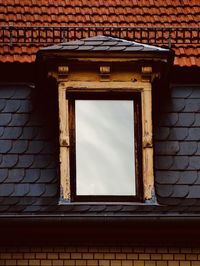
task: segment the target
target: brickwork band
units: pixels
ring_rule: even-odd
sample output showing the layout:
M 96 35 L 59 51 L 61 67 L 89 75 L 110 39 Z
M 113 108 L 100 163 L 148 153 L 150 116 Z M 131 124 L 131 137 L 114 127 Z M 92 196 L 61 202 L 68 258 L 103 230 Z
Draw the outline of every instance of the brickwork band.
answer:
M 0 265 L 38 266 L 108 266 L 200 266 L 200 248 L 169 248 L 133 247 L 66 247 L 62 247 L 44 247 L 4 248 L 0 248 Z

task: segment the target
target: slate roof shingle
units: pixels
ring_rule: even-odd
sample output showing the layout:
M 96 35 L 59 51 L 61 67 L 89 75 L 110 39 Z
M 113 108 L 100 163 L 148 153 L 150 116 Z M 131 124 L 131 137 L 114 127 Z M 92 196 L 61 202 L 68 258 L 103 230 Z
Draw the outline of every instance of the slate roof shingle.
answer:
M 174 198 L 196 199 L 200 199 L 200 175 L 199 171 L 200 159 L 199 147 L 200 133 L 199 131 L 200 123 L 199 115 L 200 111 L 200 88 L 193 86 L 173 86 L 171 94 L 171 102 L 165 102 L 164 106 L 162 106 L 162 114 L 160 114 L 158 125 L 155 131 L 155 152 L 156 156 L 155 160 L 156 176 L 156 185 L 159 202 L 165 204 L 172 204 Z
M 0 88 L 1 116 L 0 132 L 1 137 L 0 142 L 0 200 L 1 204 L 0 211 L 23 211 L 28 208 L 29 205 L 33 205 L 37 200 L 41 202 L 49 201 L 57 203 L 59 186 L 56 168 L 57 160 L 54 142 L 49 134 L 46 134 L 46 121 L 41 122 L 41 119 L 45 120 L 45 117 L 41 118 L 41 112 L 37 108 L 33 108 L 32 84 L 28 84 L 24 85 L 20 84 L 14 85 L 1 85 Z M 42 206 L 34 208 L 40 209 Z
M 21 0 L 0 0 L 0 25 L 9 26 L 9 25 L 18 26 L 106 26 L 143 26 L 166 27 L 192 27 L 200 26 L 200 5 L 198 0 L 185 0 L 184 3 L 180 0 L 158 1 L 135 1 L 129 0 L 119 1 L 115 0 L 101 1 L 86 1 L 80 0 L 74 1 L 58 0 L 60 1 L 43 0 L 39 2 L 33 0 L 29 1 Z M 0 46 L 0 62 L 34 62 L 36 53 L 42 46 L 41 44 L 27 44 L 25 45 L 17 43 L 12 47 L 2 44 Z M 184 66 L 200 66 L 200 43 L 192 44 L 188 43 L 184 44 L 178 43 L 173 47 L 176 53 L 175 61 L 175 65 Z
M 22 106 L 28 106 L 31 104 L 32 94 L 35 89 L 28 85 L 21 85 L 0 85 L 0 98 L 2 113 L 11 115 L 11 120 L 13 115 L 19 115 L 18 121 L 21 115 L 27 114 L 26 118 L 26 122 L 24 126 L 18 124 L 10 126 L 10 119 L 5 120 L 5 124 L 0 127 L 0 154 L 0 215 L 8 214 L 45 214 L 53 212 L 57 214 L 61 213 L 67 216 L 91 215 L 100 216 L 104 215 L 119 216 L 127 216 L 172 214 L 174 215 L 187 212 L 193 215 L 199 215 L 200 207 L 200 173 L 199 169 L 200 161 L 200 145 L 197 140 L 200 140 L 200 135 L 199 131 L 200 123 L 200 108 L 192 109 L 191 101 L 200 100 L 200 87 L 196 86 L 173 86 L 171 92 L 171 100 L 162 105 L 159 122 L 155 131 L 154 139 L 155 147 L 155 175 L 157 198 L 159 204 L 126 203 L 114 205 L 113 204 L 97 203 L 59 205 L 59 184 L 58 165 L 56 160 L 55 141 L 55 136 L 50 136 L 52 129 L 49 121 L 41 121 L 43 114 L 42 112 L 37 113 L 37 109 L 32 107 L 23 109 Z M 186 119 L 185 124 L 179 124 L 179 120 L 182 120 L 184 116 L 190 116 Z M 45 127 L 51 127 L 51 131 L 46 134 Z M 34 120 L 33 126 L 30 125 L 32 120 Z M 13 109 L 11 102 L 13 101 Z M 23 124 L 24 119 L 22 115 Z
M 107 53 L 108 52 L 117 52 L 119 51 L 124 53 L 133 52 L 161 52 L 168 53 L 170 50 L 151 45 L 143 44 L 132 41 L 105 36 L 98 35 L 93 37 L 82 39 L 77 41 L 73 41 L 64 43 L 61 43 L 57 45 L 50 46 L 40 49 L 40 51 L 74 51 L 81 52 L 85 51 L 94 52 L 98 52 L 98 51 Z

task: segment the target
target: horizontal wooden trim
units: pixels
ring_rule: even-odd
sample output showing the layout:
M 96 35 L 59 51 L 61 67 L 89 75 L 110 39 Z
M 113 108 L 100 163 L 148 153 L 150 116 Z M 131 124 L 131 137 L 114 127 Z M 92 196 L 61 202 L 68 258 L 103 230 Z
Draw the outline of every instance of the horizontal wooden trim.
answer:
M 112 89 L 113 90 L 120 90 L 121 92 L 124 90 L 138 91 L 142 91 L 144 87 L 144 82 L 119 81 L 100 81 L 102 82 L 96 81 L 70 81 L 66 82 L 63 82 L 63 86 L 67 89 L 66 90 L 90 90 L 95 91 L 99 90 L 108 91 Z
M 101 91 L 96 92 L 92 91 L 77 91 L 71 90 L 73 91 L 66 90 L 66 98 L 67 100 L 74 99 L 72 100 L 79 99 L 86 99 L 90 100 L 94 99 L 99 100 L 112 100 L 110 99 L 117 100 L 129 100 L 140 101 L 140 92 L 127 91 L 123 91 L 119 90 L 115 91 L 115 90 L 103 92 Z

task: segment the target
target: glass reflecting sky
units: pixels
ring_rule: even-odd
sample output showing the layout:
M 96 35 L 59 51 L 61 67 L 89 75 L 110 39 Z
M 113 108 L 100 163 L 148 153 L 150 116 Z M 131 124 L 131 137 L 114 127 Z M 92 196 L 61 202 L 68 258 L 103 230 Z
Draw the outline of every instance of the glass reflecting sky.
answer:
M 134 111 L 133 101 L 125 100 L 75 100 L 76 124 L 76 161 L 77 195 L 135 195 L 135 169 L 134 146 Z

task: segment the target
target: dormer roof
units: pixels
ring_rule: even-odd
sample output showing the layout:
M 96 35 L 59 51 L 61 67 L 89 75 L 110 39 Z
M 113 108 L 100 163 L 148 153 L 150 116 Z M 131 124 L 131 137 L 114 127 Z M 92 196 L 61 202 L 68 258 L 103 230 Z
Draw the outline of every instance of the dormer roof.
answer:
M 134 41 L 130 41 L 123 39 L 115 38 L 108 36 L 99 35 L 97 36 L 81 39 L 82 40 L 72 41 L 68 42 L 46 47 L 41 49 L 41 51 L 61 50 L 64 51 L 75 51 L 79 52 L 79 51 L 104 52 L 158 52 L 169 52 L 169 49 L 161 48 L 156 46 L 139 43 Z

